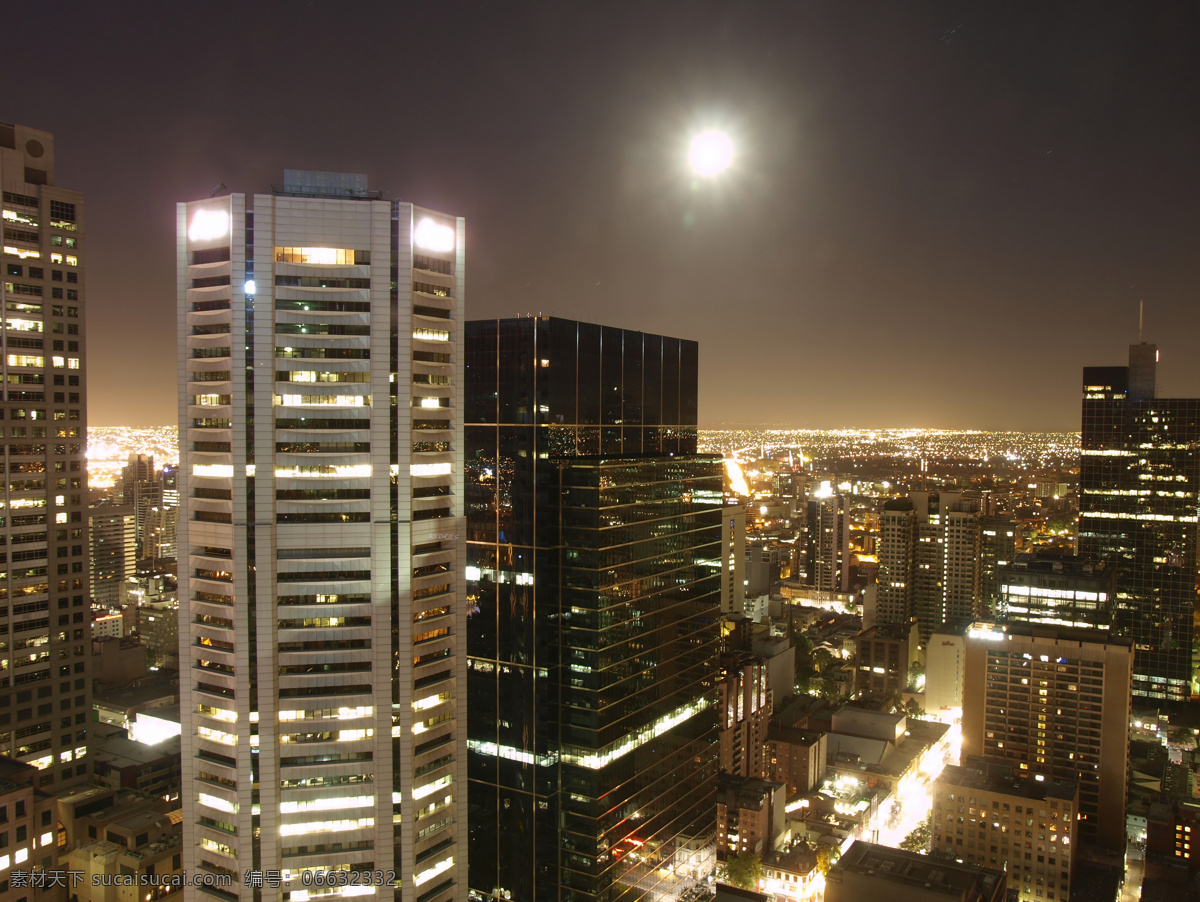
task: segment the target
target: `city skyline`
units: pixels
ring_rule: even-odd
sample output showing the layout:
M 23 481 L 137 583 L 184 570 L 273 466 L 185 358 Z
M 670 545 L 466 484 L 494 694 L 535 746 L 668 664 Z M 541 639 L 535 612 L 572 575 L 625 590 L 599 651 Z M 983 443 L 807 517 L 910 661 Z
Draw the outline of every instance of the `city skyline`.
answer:
M 319 0 L 171 7 L 130 0 L 107 10 L 30 7 L 0 14 L 22 82 L 0 110 L 3 224 L 0 565 L 0 902 L 32 886 L 42 902 L 106 902 L 114 886 L 137 902 L 336 902 L 356 896 L 424 902 L 706 902 L 836 902 L 866 893 L 970 902 L 1158 899 L 1197 883 L 1189 841 L 1200 823 L 1200 525 L 1200 306 L 1190 303 L 1200 228 L 1200 60 L 1188 51 L 1200 7 L 994 7 L 979 0 L 629 4 L 362 4 Z
M 52 23 L 56 47 L 75 63 L 52 69 L 7 102 L 4 118 L 44 129 L 90 151 L 62 161 L 62 177 L 88 192 L 94 229 L 92 417 L 96 423 L 150 425 L 170 419 L 173 325 L 170 321 L 172 201 L 213 190 L 264 191 L 284 165 L 365 172 L 394 198 L 462 212 L 474 223 L 471 318 L 539 312 L 608 324 L 630 322 L 700 342 L 704 426 L 733 423 L 1063 429 L 1075 424 L 1074 374 L 1087 362 L 1115 360 L 1136 333 L 1138 300 L 1146 300 L 1146 336 L 1163 347 L 1162 396 L 1195 397 L 1200 363 L 1187 355 L 1186 336 L 1200 333 L 1200 314 L 1187 304 L 1193 278 L 1187 258 L 1196 239 L 1196 84 L 1185 41 L 1194 8 L 1005 11 L 973 6 L 765 6 L 735 15 L 715 5 L 588 10 L 553 7 L 362 9 L 352 20 L 362 33 L 396 34 L 395 50 L 420 60 L 420 34 L 454 33 L 455 63 L 416 66 L 400 94 L 383 55 L 360 54 L 349 44 L 320 48 L 329 65 L 309 67 L 291 50 L 328 21 L 326 7 L 264 4 L 240 12 L 236 29 L 205 13 L 128 4 L 119 28 L 105 11 L 83 8 L 67 19 L 37 6 L 5 13 L 14 33 L 39 33 Z M 713 125 L 728 129 L 736 145 L 732 168 L 710 181 L 695 180 L 685 167 L 687 139 Z M 368 134 L 342 127 L 415 91 L 428 141 L 406 141 L 402 117 L 381 117 Z M 301 102 L 326 110 L 325 128 L 292 114 Z M 35 65 L 32 44 L 12 47 L 13 64 Z M 956 352 L 952 335 L 986 335 Z M 790 386 L 790 397 L 754 388 L 765 383 Z M 218 65 L 228 54 L 247 61 L 250 69 Z M 934 335 L 944 353 L 915 353 Z M 136 406 L 120 397 L 130 384 L 140 385 Z M 215 97 L 235 94 L 241 102 L 217 107 Z M 144 78 L 160 68 L 173 79 Z

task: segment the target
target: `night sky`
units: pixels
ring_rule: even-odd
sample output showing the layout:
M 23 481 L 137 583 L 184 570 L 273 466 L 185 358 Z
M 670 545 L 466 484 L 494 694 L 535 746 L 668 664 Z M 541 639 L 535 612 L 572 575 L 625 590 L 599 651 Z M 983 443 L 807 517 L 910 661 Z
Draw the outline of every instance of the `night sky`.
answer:
M 0 5 L 3 48 L 0 118 L 56 133 L 57 183 L 86 193 L 90 420 L 93 425 L 155 425 L 175 422 L 174 202 L 203 198 L 221 181 L 237 192 L 266 193 L 285 167 L 363 172 L 388 195 L 467 217 L 467 307 L 471 319 L 540 312 L 698 339 L 701 359 L 701 426 L 736 425 L 1078 429 L 1080 367 L 1121 363 L 1137 333 L 1137 301 L 1146 300 L 1146 337 L 1161 347 L 1160 395 L 1200 396 L 1200 305 L 1195 304 L 1200 243 L 1200 5 L 1192 3 L 667 2 L 255 3 L 9 3 Z M 715 179 L 699 181 L 686 170 L 687 141 L 710 126 L 727 130 L 736 144 L 735 166 Z

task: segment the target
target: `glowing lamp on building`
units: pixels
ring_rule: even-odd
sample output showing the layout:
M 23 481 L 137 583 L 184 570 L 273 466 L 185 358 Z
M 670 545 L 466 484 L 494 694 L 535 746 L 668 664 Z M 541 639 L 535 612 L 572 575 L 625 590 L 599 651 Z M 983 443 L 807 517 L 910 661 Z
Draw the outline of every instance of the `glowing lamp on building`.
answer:
M 452 227 L 438 223 L 428 217 L 417 223 L 414 239 L 416 245 L 423 249 L 436 252 L 448 252 L 454 249 L 455 243 L 455 232 Z
M 968 638 L 973 639 L 978 639 L 986 641 L 1002 641 L 1005 637 L 1005 633 L 983 626 L 974 626 L 969 629 L 967 633 Z
M 226 236 L 230 229 L 230 218 L 227 212 L 219 210 L 211 210 L 201 209 L 196 212 L 191 222 L 188 233 L 189 240 L 195 242 L 203 242 L 215 240 Z

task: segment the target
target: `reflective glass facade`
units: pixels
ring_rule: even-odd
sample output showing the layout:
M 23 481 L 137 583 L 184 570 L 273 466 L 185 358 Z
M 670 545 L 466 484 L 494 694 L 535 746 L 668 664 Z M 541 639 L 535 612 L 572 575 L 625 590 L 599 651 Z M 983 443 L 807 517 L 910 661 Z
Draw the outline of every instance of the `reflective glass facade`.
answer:
M 691 342 L 551 318 L 467 323 L 466 429 L 470 861 L 472 898 L 571 900 L 651 898 L 674 887 L 710 848 L 715 823 L 716 699 L 720 597 L 721 466 L 719 458 L 696 455 L 696 344 Z
M 1175 700 L 1189 699 L 1192 691 L 1193 614 L 1196 590 L 1198 492 L 1200 488 L 1200 459 L 1196 450 L 1200 437 L 1200 399 L 1133 398 L 1129 367 L 1085 368 L 1084 372 L 1080 490 L 1079 550 L 1082 556 L 1113 560 L 1117 567 L 1117 594 L 1112 627 L 1114 635 L 1132 638 L 1135 650 L 1133 695 Z

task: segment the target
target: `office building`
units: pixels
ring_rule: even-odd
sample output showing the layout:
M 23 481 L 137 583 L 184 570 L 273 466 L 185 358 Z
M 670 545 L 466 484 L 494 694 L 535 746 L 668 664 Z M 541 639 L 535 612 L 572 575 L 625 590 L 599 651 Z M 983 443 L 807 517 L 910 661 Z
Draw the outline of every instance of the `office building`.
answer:
M 96 604 L 105 608 L 118 609 L 121 603 L 121 589 L 126 579 L 134 576 L 136 572 L 137 549 L 134 507 L 102 502 L 91 509 L 88 514 L 92 552 L 91 594 Z
M 1116 572 L 1103 561 L 1093 562 L 1074 557 L 1028 553 L 1017 556 L 1009 565 L 998 568 L 998 602 L 995 616 L 997 620 L 1106 630 L 1110 629 L 1112 608 L 1116 595 Z
M 284 892 L 301 892 L 303 873 L 346 869 L 396 873 L 396 893 L 433 902 L 465 896 L 465 725 L 458 707 L 467 663 L 457 644 L 466 627 L 459 577 L 462 567 L 463 220 L 381 197 L 358 175 L 289 171 L 271 194 L 217 196 L 177 207 L 181 516 L 178 524 L 184 853 L 185 870 L 236 876 L 223 899 L 259 897 L 241 878 L 248 869 L 289 873 Z M 205 896 L 208 889 L 188 886 L 184 897 Z
M 0 123 L 0 187 L 2 191 L 3 278 L 0 282 L 0 300 L 4 308 L 4 396 L 0 404 L 7 475 L 6 511 L 0 531 L 7 553 L 0 602 L 10 636 L 0 674 L 0 723 L 0 751 L 39 768 L 38 787 L 55 786 L 87 776 L 86 725 L 91 707 L 88 667 L 90 554 L 86 486 L 85 207 L 82 194 L 55 185 L 54 137 L 44 131 Z
M 1077 783 L 1040 780 L 1013 768 L 1010 763 L 974 757 L 961 766 L 947 765 L 933 784 L 932 854 L 1005 871 L 1010 889 L 1018 891 L 1021 902 L 1064 902 L 1070 898 L 1072 873 L 1078 847 L 1077 813 L 1079 789 Z
M 470 884 L 473 899 L 634 900 L 676 891 L 697 869 L 697 852 L 713 846 L 716 807 L 718 662 L 722 561 L 723 469 L 720 458 L 696 455 L 697 346 L 694 342 L 548 317 L 468 323 L 466 469 L 468 557 Z
M 826 874 L 824 902 L 858 902 L 865 899 L 886 899 L 892 902 L 1006 902 L 1006 876 L 1000 869 L 940 859 L 861 841 L 855 841 Z
M 1111 561 L 1117 571 L 1117 596 L 1113 611 L 1113 633 L 1131 639 L 1135 650 L 1133 693 L 1141 697 L 1176 701 L 1190 699 L 1195 687 L 1192 663 L 1197 570 L 1197 518 L 1200 513 L 1200 459 L 1193 450 L 1200 437 L 1200 399 L 1159 399 L 1155 393 L 1157 352 L 1152 344 L 1131 345 L 1128 367 L 1085 367 L 1083 385 L 1078 546 L 1082 558 Z
M 886 502 L 881 516 L 876 621 L 880 623 L 905 623 L 916 617 L 922 642 L 927 640 L 933 631 L 946 624 L 967 624 L 977 617 L 980 602 L 982 533 L 978 503 L 959 494 L 958 493 L 913 493 L 909 497 Z
M 1021 773 L 1063 783 L 1079 784 L 1079 834 L 1082 841 L 1112 849 L 1122 849 L 1125 835 L 1126 785 L 1128 767 L 1128 730 L 1133 650 L 1129 640 L 1115 638 L 1102 632 L 1018 623 L 1003 625 L 976 623 L 968 630 L 965 643 L 962 731 L 962 754 L 1007 760 Z

